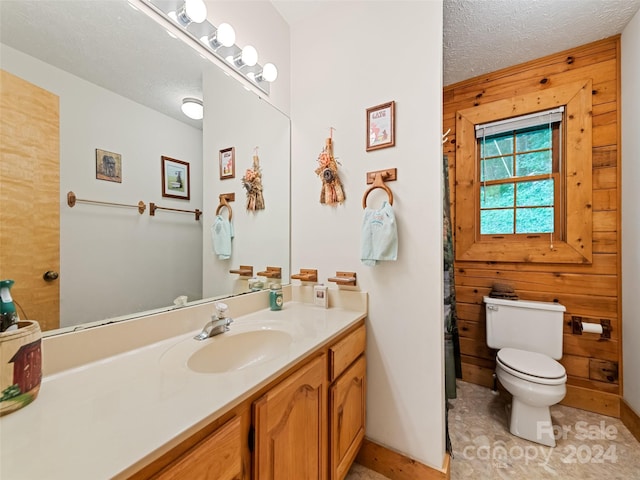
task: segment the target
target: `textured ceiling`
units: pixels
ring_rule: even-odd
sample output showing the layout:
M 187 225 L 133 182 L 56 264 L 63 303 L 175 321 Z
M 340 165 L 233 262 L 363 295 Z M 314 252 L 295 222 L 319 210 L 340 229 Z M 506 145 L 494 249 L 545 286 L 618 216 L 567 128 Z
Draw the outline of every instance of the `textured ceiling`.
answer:
M 620 33 L 640 7 L 640 0 L 444 0 L 443 11 L 444 32 L 443 37 L 443 84 L 448 85 L 470 78 L 588 43 Z M 331 8 L 331 1 L 281 0 L 271 0 L 275 7 L 290 25 L 312 15 L 320 8 Z M 377 0 L 365 0 L 373 3 Z
M 443 84 L 448 85 L 470 78 L 588 43 L 620 33 L 640 7 L 640 0 L 444 0 L 444 21 Z
M 208 62 L 183 42 L 170 36 L 157 23 L 141 12 L 133 9 L 126 0 L 0 0 L 0 41 L 5 44 L 84 79 L 197 128 L 202 128 L 202 122 L 188 119 L 180 110 L 182 97 L 202 98 L 202 70 Z
M 186 96 L 201 97 L 202 70 L 207 62 L 184 43 L 168 36 L 166 32 L 142 13 L 132 9 L 125 0 L 0 0 L 0 41 L 10 46 L 186 123 L 201 128 L 201 123 L 187 119 L 179 110 L 181 99 Z M 444 81 L 446 85 L 620 33 L 640 6 L 640 0 L 444 0 Z M 290 25 L 324 8 L 331 8 L 332 1 L 307 1 L 273 0 L 273 4 Z

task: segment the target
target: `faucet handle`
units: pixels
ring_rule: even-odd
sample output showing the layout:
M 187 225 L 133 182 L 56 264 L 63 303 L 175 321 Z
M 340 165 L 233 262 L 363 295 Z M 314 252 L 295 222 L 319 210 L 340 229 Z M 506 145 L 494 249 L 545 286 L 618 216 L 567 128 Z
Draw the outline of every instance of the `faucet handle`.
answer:
M 228 305 L 224 303 L 220 302 L 216 302 L 218 303 L 215 303 L 216 313 L 217 318 L 225 318 L 226 311 L 228 310 Z

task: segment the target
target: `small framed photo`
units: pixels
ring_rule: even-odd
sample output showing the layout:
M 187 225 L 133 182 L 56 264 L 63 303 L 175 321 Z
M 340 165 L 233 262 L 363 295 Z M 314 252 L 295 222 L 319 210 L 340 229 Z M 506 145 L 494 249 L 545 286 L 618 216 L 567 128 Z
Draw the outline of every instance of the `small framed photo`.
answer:
M 122 183 L 122 168 L 121 155 L 116 153 L 110 152 L 100 149 L 96 149 L 96 178 L 100 180 L 110 181 L 120 183 Z
M 367 123 L 366 151 L 370 151 L 395 146 L 395 101 L 382 104 L 366 109 Z
M 219 157 L 220 179 L 230 179 L 235 177 L 235 147 L 231 147 L 219 151 Z
M 190 200 L 190 176 L 189 163 L 164 156 L 161 157 L 162 167 L 162 196 L 167 197 Z

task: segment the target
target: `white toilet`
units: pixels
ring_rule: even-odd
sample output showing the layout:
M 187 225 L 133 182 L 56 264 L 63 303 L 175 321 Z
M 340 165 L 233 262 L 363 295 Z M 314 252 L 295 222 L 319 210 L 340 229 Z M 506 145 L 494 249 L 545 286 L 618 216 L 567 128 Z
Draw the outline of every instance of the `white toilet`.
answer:
M 565 307 L 556 303 L 501 299 L 488 297 L 484 297 L 486 308 L 486 329 L 487 343 L 490 348 L 499 349 L 496 359 L 496 370 L 497 378 L 506 390 L 513 395 L 510 416 L 510 433 L 528 440 L 552 447 L 556 445 L 551 420 L 549 407 L 561 401 L 566 393 L 566 372 L 563 366 L 557 362 L 562 356 L 563 326 L 563 314 Z

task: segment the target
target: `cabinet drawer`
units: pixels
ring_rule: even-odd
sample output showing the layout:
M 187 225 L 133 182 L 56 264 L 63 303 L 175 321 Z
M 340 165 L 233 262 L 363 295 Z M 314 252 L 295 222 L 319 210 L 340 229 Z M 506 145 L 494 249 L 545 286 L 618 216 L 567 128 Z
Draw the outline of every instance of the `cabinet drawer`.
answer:
M 329 348 L 329 380 L 333 381 L 342 374 L 345 369 L 365 351 L 366 341 L 366 330 L 364 324 L 341 340 Z

